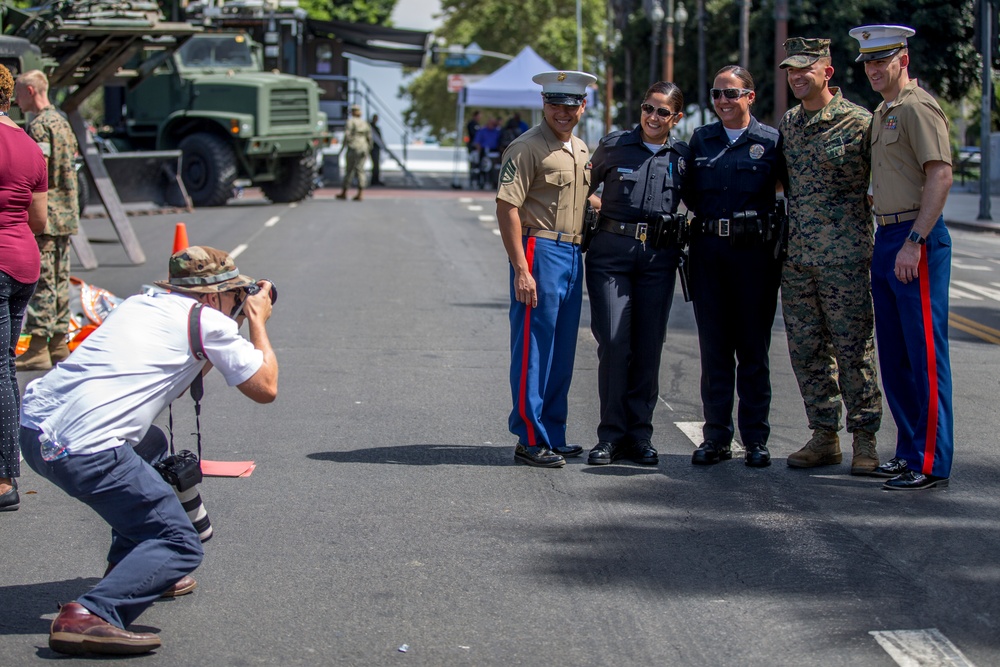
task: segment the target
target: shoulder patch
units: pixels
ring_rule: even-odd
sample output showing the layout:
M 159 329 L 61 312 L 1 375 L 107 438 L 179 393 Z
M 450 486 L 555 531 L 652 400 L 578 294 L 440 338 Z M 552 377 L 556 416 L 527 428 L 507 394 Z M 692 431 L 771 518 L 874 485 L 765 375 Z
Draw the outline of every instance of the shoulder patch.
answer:
M 508 184 L 513 183 L 516 172 L 516 167 L 513 162 L 512 158 L 508 158 L 504 163 L 501 169 L 500 176 L 500 184 Z

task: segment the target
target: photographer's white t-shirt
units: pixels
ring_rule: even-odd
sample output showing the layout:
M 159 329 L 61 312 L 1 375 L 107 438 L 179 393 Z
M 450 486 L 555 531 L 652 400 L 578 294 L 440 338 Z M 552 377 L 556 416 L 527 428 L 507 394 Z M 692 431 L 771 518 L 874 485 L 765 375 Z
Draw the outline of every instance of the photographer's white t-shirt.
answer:
M 131 296 L 117 307 L 97 329 L 65 360 L 44 376 L 28 384 L 22 400 L 21 425 L 42 431 L 53 442 L 66 447 L 70 455 L 90 454 L 139 441 L 162 410 L 172 401 L 186 391 L 206 363 L 196 359 L 190 345 L 188 317 L 195 300 L 175 293 Z M 208 360 L 221 372 L 229 386 L 236 386 L 251 378 L 263 364 L 263 353 L 241 336 L 236 322 L 214 308 L 204 307 L 201 313 L 202 340 Z

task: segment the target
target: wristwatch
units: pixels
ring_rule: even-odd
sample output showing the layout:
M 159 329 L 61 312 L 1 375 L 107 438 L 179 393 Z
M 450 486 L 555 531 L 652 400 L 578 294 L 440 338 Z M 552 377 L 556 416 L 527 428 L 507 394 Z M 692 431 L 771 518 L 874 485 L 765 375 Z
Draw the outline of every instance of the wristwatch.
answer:
M 925 245 L 926 241 L 925 237 L 922 236 L 916 231 L 912 229 L 907 237 L 907 240 L 920 245 Z

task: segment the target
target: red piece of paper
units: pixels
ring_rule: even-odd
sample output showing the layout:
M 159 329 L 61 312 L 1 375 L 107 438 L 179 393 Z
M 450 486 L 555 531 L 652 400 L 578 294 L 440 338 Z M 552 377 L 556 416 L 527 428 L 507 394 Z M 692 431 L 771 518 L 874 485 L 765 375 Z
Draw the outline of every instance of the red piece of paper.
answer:
M 256 466 L 254 461 L 234 461 L 236 462 L 202 460 L 200 463 L 203 476 L 230 477 L 250 477 Z

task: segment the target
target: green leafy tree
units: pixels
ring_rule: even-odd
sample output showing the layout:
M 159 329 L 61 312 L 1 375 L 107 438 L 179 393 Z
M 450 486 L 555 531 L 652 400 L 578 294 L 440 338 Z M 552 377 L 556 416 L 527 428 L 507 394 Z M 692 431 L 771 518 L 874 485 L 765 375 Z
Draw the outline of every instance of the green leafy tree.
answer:
M 322 20 L 334 20 L 357 23 L 389 25 L 389 19 L 396 4 L 396 0 L 300 0 L 301 7 L 306 10 L 310 17 Z
M 465 46 L 475 42 L 484 50 L 514 55 L 529 45 L 556 68 L 576 69 L 576 24 L 574 0 L 525 0 L 515 3 L 508 0 L 442 0 L 443 24 L 435 34 L 447 43 Z M 446 69 L 443 65 L 444 54 L 440 54 L 442 62 L 429 64 L 402 92 L 411 96 L 411 105 L 404 113 L 407 124 L 413 127 L 426 127 L 431 136 L 439 140 L 454 138 L 455 126 L 456 94 L 446 92 L 446 76 L 451 73 L 489 74 L 504 64 L 502 60 L 485 56 L 473 65 L 465 68 Z M 603 59 L 597 44 L 604 34 L 605 4 L 602 0 L 582 0 L 582 12 L 584 69 L 593 72 L 600 71 Z M 487 115 L 502 115 L 498 110 L 484 110 Z

